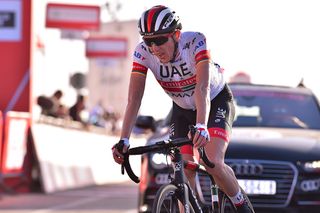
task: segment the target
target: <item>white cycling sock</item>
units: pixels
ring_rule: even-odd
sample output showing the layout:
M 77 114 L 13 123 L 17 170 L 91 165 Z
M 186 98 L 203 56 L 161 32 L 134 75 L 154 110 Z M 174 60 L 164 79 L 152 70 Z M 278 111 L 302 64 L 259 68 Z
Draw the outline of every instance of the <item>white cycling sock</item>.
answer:
M 229 197 L 231 200 L 235 205 L 235 206 L 239 206 L 243 204 L 244 202 L 244 197 L 240 189 L 239 189 L 238 193 L 234 196 L 233 197 Z

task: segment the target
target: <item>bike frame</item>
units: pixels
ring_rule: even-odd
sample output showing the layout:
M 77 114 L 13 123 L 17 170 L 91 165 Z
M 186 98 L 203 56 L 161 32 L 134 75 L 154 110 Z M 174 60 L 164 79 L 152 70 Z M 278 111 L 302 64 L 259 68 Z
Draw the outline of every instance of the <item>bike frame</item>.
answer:
M 212 204 L 211 208 L 213 213 L 218 212 L 218 188 L 214 181 L 213 177 L 210 175 L 203 169 L 201 169 L 199 164 L 193 162 L 185 161 L 182 158 L 182 154 L 181 154 L 179 149 L 175 148 L 171 154 L 173 155 L 172 163 L 173 165 L 174 177 L 172 182 L 170 183 L 176 185 L 179 190 L 179 194 L 183 195 L 182 200 L 185 212 L 190 212 L 187 200 L 188 201 L 190 202 L 196 212 L 202 212 L 202 210 L 196 197 L 193 193 L 193 191 L 188 183 L 185 175 L 184 170 L 185 169 L 191 170 L 197 172 L 201 172 L 206 174 L 210 177 L 211 183 L 211 188 Z
M 200 164 L 190 161 L 185 161 L 182 159 L 182 155 L 179 148 L 184 145 L 191 144 L 192 146 L 192 141 L 187 138 L 176 138 L 178 139 L 160 141 L 152 145 L 130 148 L 127 153 L 124 154 L 124 162 L 121 171 L 123 175 L 125 170 L 131 179 L 131 180 L 137 183 L 141 182 L 139 179 L 134 173 L 130 165 L 129 159 L 129 155 L 140 155 L 149 152 L 155 152 L 159 151 L 162 152 L 164 151 L 172 157 L 173 170 L 174 170 L 173 178 L 170 184 L 175 186 L 179 190 L 177 190 L 176 194 L 181 201 L 185 212 L 190 212 L 189 207 L 188 201 L 193 208 L 196 213 L 202 213 L 202 210 L 196 197 L 189 185 L 184 172 L 184 169 L 192 170 L 193 171 L 203 173 L 209 176 L 211 181 L 211 190 L 212 203 L 209 208 L 209 212 L 218 213 L 220 208 L 219 204 L 220 202 L 220 196 L 223 197 L 224 196 L 224 192 L 218 188 L 218 187 L 215 183 L 214 179 Z M 215 165 L 209 161 L 203 148 L 199 148 L 198 150 L 201 158 L 205 164 L 209 167 L 214 168 Z M 121 151 L 123 147 L 118 147 Z M 123 146 L 123 144 L 118 145 Z

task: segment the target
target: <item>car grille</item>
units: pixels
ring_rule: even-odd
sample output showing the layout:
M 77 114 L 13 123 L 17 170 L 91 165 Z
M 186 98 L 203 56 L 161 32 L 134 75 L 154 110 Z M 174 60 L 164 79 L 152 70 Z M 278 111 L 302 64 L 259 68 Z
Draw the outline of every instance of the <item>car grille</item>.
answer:
M 263 169 L 258 175 L 237 175 L 237 179 L 272 180 L 276 181 L 276 194 L 272 195 L 249 195 L 250 200 L 255 207 L 286 207 L 289 203 L 292 197 L 293 193 L 297 180 L 298 172 L 296 168 L 293 164 L 287 162 L 277 161 L 248 160 L 236 159 L 229 159 L 225 162 L 230 165 L 233 164 L 250 164 L 261 165 Z M 209 177 L 203 174 L 198 174 L 197 189 L 201 201 L 205 204 L 211 204 L 210 185 L 210 181 Z

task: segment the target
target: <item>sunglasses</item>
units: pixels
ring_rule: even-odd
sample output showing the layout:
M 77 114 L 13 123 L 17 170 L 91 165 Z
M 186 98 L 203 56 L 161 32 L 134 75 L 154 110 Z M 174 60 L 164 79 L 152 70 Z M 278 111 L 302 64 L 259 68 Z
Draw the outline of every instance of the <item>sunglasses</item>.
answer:
M 143 40 L 148 47 L 151 47 L 154 43 L 156 46 L 160 46 L 164 44 L 168 41 L 169 37 L 171 37 L 172 33 L 171 34 L 159 36 L 157 37 L 143 37 Z

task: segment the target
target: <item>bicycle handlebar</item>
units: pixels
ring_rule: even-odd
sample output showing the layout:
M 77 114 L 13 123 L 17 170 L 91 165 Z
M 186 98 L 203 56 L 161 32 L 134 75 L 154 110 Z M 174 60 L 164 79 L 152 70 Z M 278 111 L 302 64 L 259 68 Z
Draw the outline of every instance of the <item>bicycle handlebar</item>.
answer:
M 129 149 L 127 153 L 124 153 L 124 162 L 122 165 L 122 174 L 124 174 L 125 169 L 127 173 L 131 180 L 135 182 L 135 183 L 139 183 L 140 179 L 136 176 L 131 167 L 129 160 L 129 155 L 139 155 L 150 152 L 155 152 L 165 150 L 169 150 L 176 147 L 180 147 L 187 144 L 191 145 L 193 144 L 191 140 L 189 138 L 185 137 L 186 138 L 179 138 L 171 140 L 172 139 L 161 141 L 160 141 L 152 145 L 151 145 L 136 147 Z M 204 162 L 208 167 L 212 168 L 215 166 L 208 158 L 205 152 L 203 147 L 198 149 L 200 156 Z

